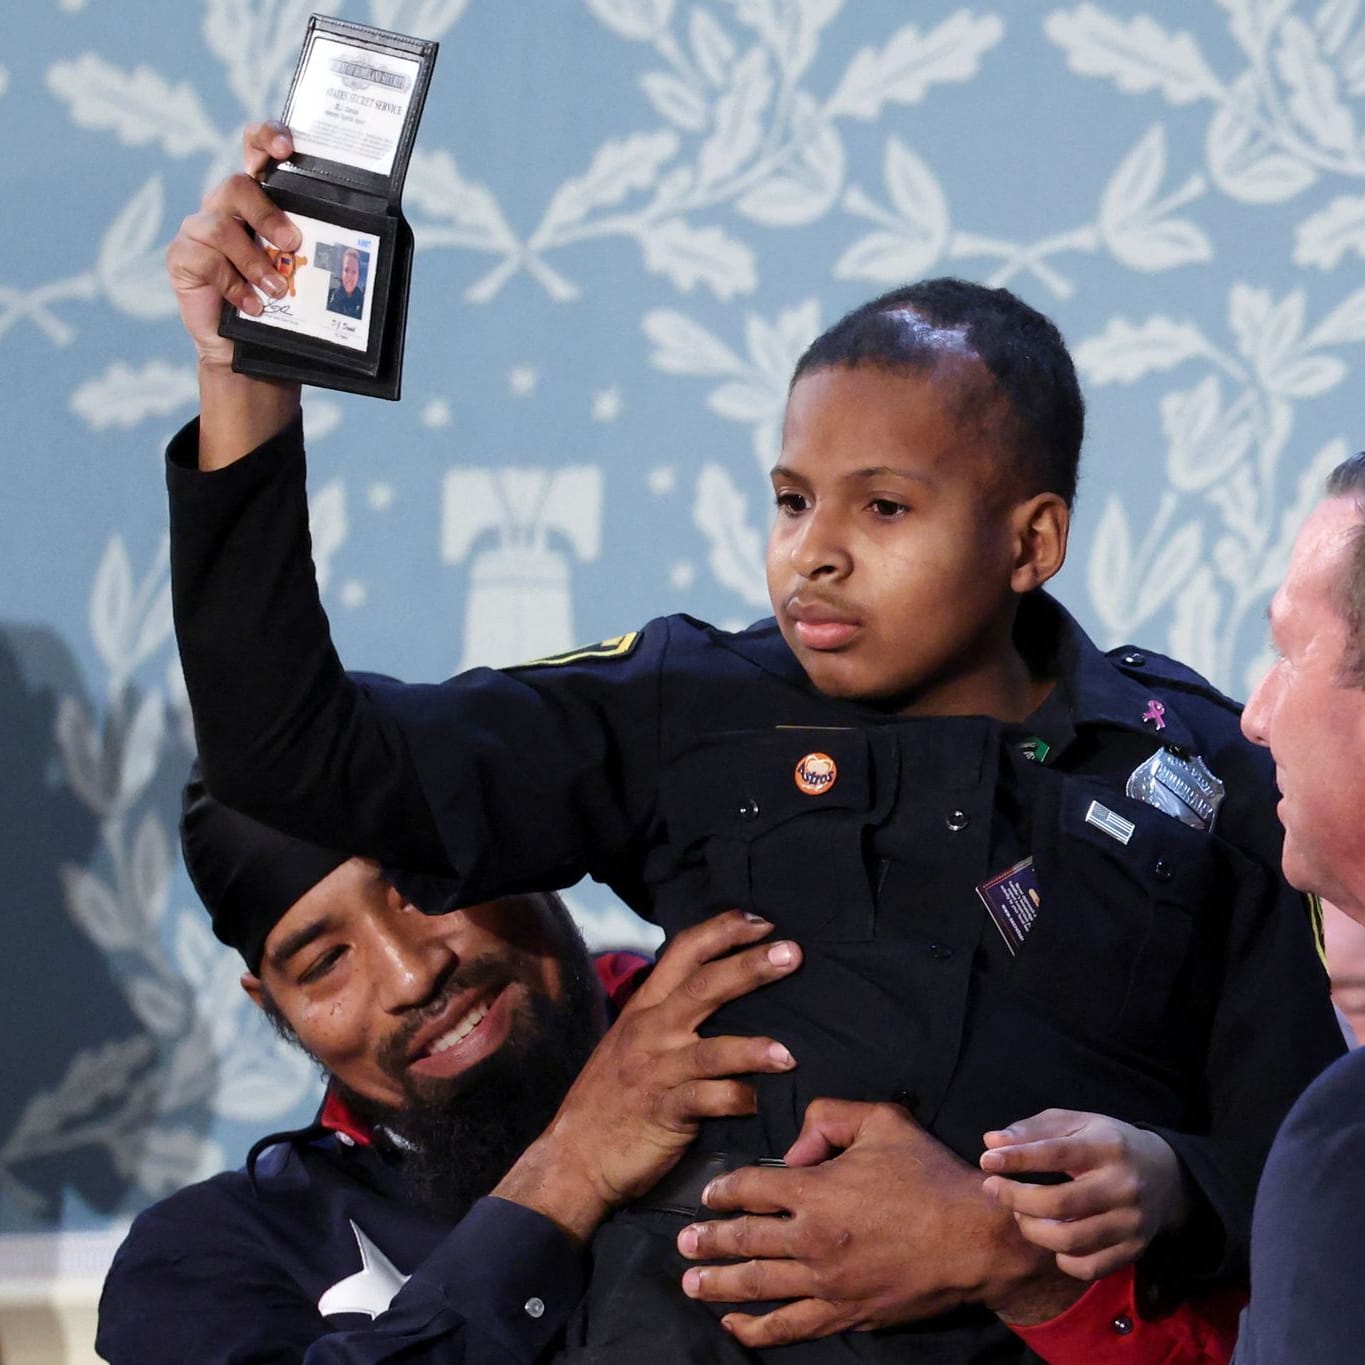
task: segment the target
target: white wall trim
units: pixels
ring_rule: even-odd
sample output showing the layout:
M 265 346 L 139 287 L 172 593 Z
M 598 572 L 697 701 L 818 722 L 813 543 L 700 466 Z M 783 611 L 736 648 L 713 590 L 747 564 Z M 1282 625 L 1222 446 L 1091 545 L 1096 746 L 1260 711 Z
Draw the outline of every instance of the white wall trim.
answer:
M 128 1224 L 124 1223 L 96 1232 L 65 1232 L 34 1234 L 0 1234 L 0 1307 L 37 1302 L 58 1302 L 97 1297 L 115 1251 L 126 1236 Z

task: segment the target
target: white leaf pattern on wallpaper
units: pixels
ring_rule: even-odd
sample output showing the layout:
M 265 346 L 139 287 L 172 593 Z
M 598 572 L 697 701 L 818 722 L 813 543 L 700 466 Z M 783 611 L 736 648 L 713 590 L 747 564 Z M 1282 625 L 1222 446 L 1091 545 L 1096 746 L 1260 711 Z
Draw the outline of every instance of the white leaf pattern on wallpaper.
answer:
M 161 178 L 153 175 L 110 224 L 101 243 L 96 265 L 96 277 L 109 300 L 122 311 L 140 319 L 170 316 L 175 310 L 175 300 L 165 273 L 164 245 L 158 242 L 164 210 L 164 198 Z
M 1308 216 L 1298 225 L 1293 260 L 1296 265 L 1317 267 L 1328 271 L 1336 269 L 1346 254 L 1351 252 L 1365 261 L 1365 195 L 1359 196 L 1339 196 L 1325 209 Z
M 659 34 L 669 23 L 673 10 L 673 0 L 586 0 L 588 7 L 600 21 L 623 37 L 635 41 L 650 40 Z
M 94 431 L 102 431 L 112 427 L 131 428 L 152 417 L 161 417 L 180 410 L 191 410 L 198 400 L 198 380 L 193 366 L 168 364 L 162 361 L 151 361 L 136 370 L 120 361 L 113 363 L 101 376 L 82 382 L 71 392 L 70 407 Z
M 222 136 L 206 114 L 192 83 L 184 80 L 173 86 L 157 73 L 142 65 L 128 73 L 90 52 L 75 60 L 57 63 L 48 71 L 47 84 L 51 93 L 68 104 L 71 119 L 81 127 L 112 130 L 122 143 L 133 146 L 156 142 L 168 156 L 181 157 L 217 148 Z
M 773 83 L 768 55 L 761 47 L 755 47 L 733 66 L 728 87 L 716 101 L 711 135 L 702 143 L 698 158 L 698 188 L 712 189 L 731 175 L 758 151 L 764 132 L 763 116 L 772 97 Z
M 721 341 L 685 315 L 672 310 L 659 309 L 647 313 L 643 320 L 643 329 L 655 346 L 650 363 L 665 373 L 699 376 L 714 376 L 743 372 L 744 362 Z
M 698 133 L 706 127 L 710 108 L 707 94 L 703 88 L 668 72 L 654 71 L 646 73 L 641 79 L 641 86 L 658 114 L 683 132 Z
M 147 928 L 155 927 L 163 918 L 167 907 L 170 887 L 171 862 L 169 841 L 161 821 L 153 811 L 146 811 L 139 825 L 133 846 L 130 872 L 131 878 L 132 901 Z
M 1188 31 L 1168 32 L 1145 15 L 1122 19 L 1091 2 L 1050 14 L 1044 26 L 1048 37 L 1066 52 L 1069 67 L 1081 75 L 1110 79 L 1123 94 L 1159 93 L 1175 107 L 1204 101 L 1213 105 L 1204 143 L 1211 180 L 1229 197 L 1250 205 L 1289 202 L 1316 185 L 1323 176 L 1365 179 L 1365 144 L 1349 102 L 1365 93 L 1365 36 L 1358 4 L 1331 0 L 1319 7 L 1304 5 L 1312 19 L 1296 14 L 1293 0 L 1219 0 L 1247 68 L 1222 78 L 1213 71 L 1197 41 Z
M 877 118 L 886 102 L 907 105 L 921 102 L 934 84 L 968 81 L 978 73 L 982 56 L 1001 41 L 1005 27 L 997 16 L 978 17 L 962 9 L 923 35 L 914 24 L 902 28 L 881 48 L 863 48 L 856 55 L 826 106 L 829 113 L 867 120 Z
M 798 227 L 824 216 L 836 201 L 845 176 L 846 158 L 843 142 L 832 120 L 828 119 L 812 95 L 799 91 L 793 100 L 793 124 L 797 139 L 790 153 L 765 177 L 736 201 L 736 210 L 757 223 L 775 227 Z
M 710 543 L 708 564 L 717 581 L 755 608 L 763 608 L 767 602 L 762 536 L 747 522 L 747 499 L 722 466 L 707 463 L 698 474 L 692 521 Z
M 1197 326 L 1160 316 L 1155 316 L 1136 326 L 1121 317 L 1114 318 L 1100 335 L 1085 340 L 1072 349 L 1076 365 L 1093 384 L 1132 383 L 1150 374 L 1171 369 L 1187 360 L 1209 352 L 1210 346 Z
M 773 324 L 751 313 L 744 322 L 748 361 L 741 360 L 729 347 L 685 316 L 666 310 L 647 313 L 643 322 L 645 332 L 657 345 L 650 358 L 653 365 L 668 372 L 702 376 L 732 376 L 707 394 L 706 406 L 718 415 L 750 426 L 752 450 L 763 480 L 778 457 L 782 419 L 790 376 L 800 355 L 819 332 L 819 303 L 813 298 L 781 313 Z
M 203 30 L 208 49 L 225 65 L 228 84 L 250 117 L 272 116 L 283 105 L 285 89 L 297 61 L 300 39 L 311 12 L 336 13 L 342 6 L 334 0 L 205 0 Z
M 1222 104 L 1210 123 L 1207 138 L 1208 165 L 1215 182 L 1230 197 L 1254 204 L 1272 204 L 1290 200 L 1315 183 L 1318 173 L 1310 162 L 1281 148 L 1276 139 L 1266 132 L 1257 115 L 1259 81 L 1254 73 L 1247 72 L 1233 83 L 1228 100 Z
M 588 169 L 582 177 L 566 181 L 550 201 L 532 246 L 552 238 L 559 229 L 581 222 L 593 209 L 619 204 L 631 191 L 650 187 L 657 179 L 660 166 L 675 154 L 678 143 L 673 133 L 662 132 L 649 135 L 642 134 L 619 140 L 610 140 L 598 149 Z
M 1141 271 L 1158 271 L 1212 259 L 1213 247 L 1205 232 L 1193 222 L 1172 216 L 1172 210 L 1204 193 L 1203 176 L 1191 176 L 1180 189 L 1161 201 L 1156 199 L 1167 170 L 1166 132 L 1160 124 L 1153 126 L 1116 169 L 1101 198 L 1098 220 L 1100 235 L 1120 263 Z
M 130 925 L 110 887 L 100 878 L 85 868 L 70 866 L 63 869 L 63 880 L 68 909 L 73 919 L 98 947 L 108 953 L 130 948 L 136 940 L 135 926 Z
M 836 277 L 872 280 L 887 285 L 914 279 L 929 270 L 939 259 L 947 245 L 950 225 L 947 200 L 933 172 L 914 151 L 895 136 L 887 139 L 883 164 L 883 177 L 894 212 L 894 230 L 878 230 L 850 246 L 833 266 Z M 855 186 L 844 199 L 847 210 L 877 220 L 882 216 L 874 203 Z
M 1293 16 L 1286 19 L 1279 32 L 1279 40 L 1274 53 L 1274 63 L 1288 93 L 1287 108 L 1299 128 L 1320 146 L 1349 155 L 1355 150 L 1358 139 L 1352 114 L 1339 97 L 1337 76 L 1331 65 L 1324 61 L 1314 31 L 1300 18 Z
M 1065 50 L 1070 68 L 1082 75 L 1108 77 L 1125 93 L 1141 93 L 1158 89 L 1173 105 L 1183 105 L 1219 93 L 1221 85 L 1207 64 L 1196 39 L 1187 30 L 1168 31 L 1147 15 L 1139 15 L 1125 21 L 1114 17 L 1096 5 L 1087 3 L 1051 14 L 1045 22 L 1046 35 Z
M 1164 129 L 1155 124 L 1117 166 L 1100 195 L 1096 220 L 1056 231 L 1029 244 L 952 226 L 950 206 L 938 176 L 918 153 L 894 136 L 887 139 L 882 169 L 889 206 L 883 207 L 857 183 L 850 186 L 842 201 L 846 212 L 880 225 L 878 230 L 851 244 L 834 265 L 836 277 L 869 279 L 885 287 L 934 272 L 944 260 L 955 262 L 976 257 L 999 263 L 986 280 L 993 285 L 1011 285 L 1019 274 L 1029 273 L 1059 299 L 1069 298 L 1075 289 L 1071 279 L 1060 271 L 1056 258 L 1069 253 L 1095 254 L 1102 246 L 1128 268 L 1154 273 L 1208 260 L 1213 247 L 1203 228 L 1175 211 L 1206 194 L 1205 178 L 1191 174 L 1174 190 L 1163 190 L 1167 161 Z

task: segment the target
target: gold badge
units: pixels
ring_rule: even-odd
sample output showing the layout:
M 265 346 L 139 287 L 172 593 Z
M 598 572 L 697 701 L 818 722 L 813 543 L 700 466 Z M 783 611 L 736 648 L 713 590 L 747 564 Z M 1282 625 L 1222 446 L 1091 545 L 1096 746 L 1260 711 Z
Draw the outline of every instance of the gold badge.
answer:
M 831 757 L 821 752 L 813 752 L 804 756 L 797 765 L 794 772 L 794 778 L 797 788 L 805 794 L 816 795 L 822 794 L 832 788 L 837 778 L 837 766 Z

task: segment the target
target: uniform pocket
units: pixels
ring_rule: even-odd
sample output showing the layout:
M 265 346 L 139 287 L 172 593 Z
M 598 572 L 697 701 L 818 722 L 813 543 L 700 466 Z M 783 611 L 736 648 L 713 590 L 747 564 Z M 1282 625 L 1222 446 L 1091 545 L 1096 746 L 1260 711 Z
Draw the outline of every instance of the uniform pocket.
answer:
M 873 898 L 864 859 L 864 833 L 876 810 L 873 755 L 866 735 L 858 730 L 782 727 L 760 732 L 741 732 L 713 737 L 666 766 L 661 782 L 661 802 L 674 848 L 702 852 L 718 905 L 735 905 L 761 913 L 784 933 L 822 939 L 871 937 L 873 927 Z
M 1221 920 L 1217 847 L 1212 837 L 1093 780 L 1048 771 L 1040 773 L 1039 798 L 1034 805 L 1034 860 L 1041 903 L 1037 918 L 1011 966 L 1011 983 L 1070 1025 L 1100 1040 L 1120 1043 L 1171 1066 L 1197 1049 L 1205 1007 L 1216 992 L 1214 983 L 1200 981 L 1208 964 L 1203 954 Z

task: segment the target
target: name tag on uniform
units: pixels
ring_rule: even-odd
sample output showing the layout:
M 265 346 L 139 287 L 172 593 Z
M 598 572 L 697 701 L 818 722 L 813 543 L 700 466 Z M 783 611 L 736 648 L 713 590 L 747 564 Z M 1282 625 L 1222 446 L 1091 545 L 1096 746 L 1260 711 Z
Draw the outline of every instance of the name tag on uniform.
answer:
M 1016 954 L 1030 930 L 1041 906 L 1033 857 L 1028 857 L 975 889 L 1012 955 Z
M 1224 785 L 1197 755 L 1181 756 L 1168 749 L 1160 749 L 1131 773 L 1125 788 L 1127 795 L 1153 807 L 1191 827 L 1202 830 L 1212 829 L 1225 794 Z

